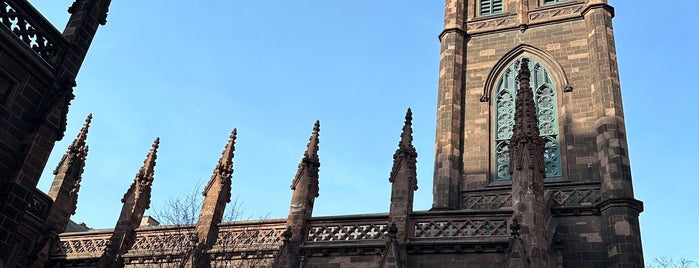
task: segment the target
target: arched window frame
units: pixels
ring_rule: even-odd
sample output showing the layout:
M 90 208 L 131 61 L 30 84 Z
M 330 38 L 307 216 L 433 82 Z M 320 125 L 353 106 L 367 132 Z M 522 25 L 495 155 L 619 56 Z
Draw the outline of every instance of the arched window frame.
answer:
M 492 93 L 492 129 L 491 133 L 493 168 L 493 182 L 508 182 L 512 179 L 509 173 L 509 150 L 507 145 L 512 134 L 512 127 L 514 123 L 514 109 L 516 93 L 519 87 L 516 77 L 519 70 L 519 64 L 522 58 L 529 58 L 532 75 L 531 85 L 537 107 L 541 136 L 547 140 L 545 153 L 546 175 L 547 179 L 563 177 L 563 157 L 561 153 L 561 142 L 560 127 L 558 121 L 559 115 L 558 96 L 560 92 L 553 74 L 544 64 L 533 58 L 519 55 L 514 61 L 510 60 L 506 67 L 497 77 Z M 565 85 L 565 89 L 570 88 Z

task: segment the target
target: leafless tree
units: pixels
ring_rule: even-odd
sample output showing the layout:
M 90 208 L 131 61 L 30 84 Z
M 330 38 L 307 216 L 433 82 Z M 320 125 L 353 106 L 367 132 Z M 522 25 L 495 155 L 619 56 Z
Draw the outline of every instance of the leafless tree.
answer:
M 191 226 L 197 223 L 204 197 L 201 192 L 204 186 L 203 182 L 199 181 L 196 185 L 188 190 L 184 195 L 173 197 L 167 200 L 163 206 L 153 212 L 152 216 L 159 221 L 162 226 L 178 226 L 184 228 L 176 228 L 176 230 L 182 230 L 182 237 L 190 236 L 189 235 L 186 227 Z M 250 220 L 252 216 L 246 216 L 243 206 L 243 202 L 239 201 L 239 197 L 235 197 L 226 207 L 223 219 L 224 222 L 228 222 L 241 220 L 245 216 L 245 220 Z M 256 254 L 248 255 L 243 259 L 227 261 L 217 264 L 226 267 L 264 267 L 265 261 L 270 261 L 258 257 Z M 245 245 L 226 243 L 221 243 L 227 247 L 238 246 L 245 247 L 250 245 Z M 153 252 L 154 255 L 161 255 L 165 252 Z M 233 248 L 226 248 L 225 251 L 234 251 Z M 173 228 L 168 228 L 171 235 Z M 248 241 L 252 243 L 252 238 Z M 161 267 L 171 267 L 168 265 Z M 182 243 L 183 247 L 185 243 Z
M 683 257 L 678 260 L 673 259 L 672 257 L 658 257 L 654 258 L 648 266 L 650 268 L 684 268 L 699 267 L 698 263 L 692 260 L 687 259 Z

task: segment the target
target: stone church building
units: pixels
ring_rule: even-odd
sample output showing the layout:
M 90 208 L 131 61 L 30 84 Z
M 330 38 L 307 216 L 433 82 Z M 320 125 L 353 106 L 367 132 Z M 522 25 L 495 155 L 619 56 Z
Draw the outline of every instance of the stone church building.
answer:
M 55 142 L 62 139 L 76 77 L 98 27 L 105 24 L 111 0 L 76 0 L 67 10 L 72 14 L 63 32 L 58 31 L 26 0 L 0 0 L 0 267 L 445 267 L 644 267 L 638 216 L 644 205 L 634 198 L 612 23 L 615 11 L 606 0 L 445 0 L 444 30 L 438 35 L 441 42 L 432 208 L 427 211 L 413 211 L 413 193 L 417 189 L 416 162 L 418 154 L 412 144 L 412 114 L 408 108 L 388 181 L 392 186 L 388 213 L 313 217 L 314 200 L 319 196 L 319 160 L 320 122 L 316 123 L 290 188 L 293 192 L 288 218 L 256 221 L 222 222 L 223 211 L 230 200 L 236 130 L 232 134 L 205 189 L 201 213 L 195 225 L 159 226 L 141 223 L 149 204 L 159 140 L 155 141 L 122 201 L 123 208 L 113 230 L 90 230 L 69 221 L 76 208 L 82 172 L 88 150 L 86 142 L 91 116 L 54 170 L 55 178 L 48 194 L 35 188 Z

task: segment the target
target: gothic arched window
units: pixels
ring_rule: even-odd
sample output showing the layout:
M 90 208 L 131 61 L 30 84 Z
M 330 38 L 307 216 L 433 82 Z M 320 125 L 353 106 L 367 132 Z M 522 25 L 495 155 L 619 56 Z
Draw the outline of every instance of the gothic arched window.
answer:
M 544 154 L 546 171 L 546 178 L 561 177 L 560 151 L 558 119 L 557 92 L 555 82 L 546 68 L 537 61 L 529 58 L 529 67 L 531 71 L 531 79 L 530 84 L 534 95 L 539 123 L 540 135 L 547 141 Z M 510 156 L 508 146 L 512 133 L 514 124 L 515 102 L 516 93 L 519 87 L 516 77 L 519 71 L 521 58 L 514 62 L 501 74 L 494 92 L 494 123 L 495 181 L 502 181 L 511 180 L 509 169 Z

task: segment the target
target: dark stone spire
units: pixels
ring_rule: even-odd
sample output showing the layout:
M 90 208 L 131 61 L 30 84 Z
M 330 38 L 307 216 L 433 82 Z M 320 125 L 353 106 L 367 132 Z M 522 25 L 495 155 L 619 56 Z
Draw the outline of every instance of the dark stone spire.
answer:
M 88 148 L 86 141 L 89 128 L 92 118 L 92 112 L 87 117 L 82 127 L 75 140 L 71 144 L 68 149 L 66 154 L 72 154 L 81 159 L 84 160 L 87 154 Z M 56 171 L 53 172 L 56 174 Z
M 139 170 L 131 187 L 122 200 L 123 203 L 128 197 L 130 191 L 135 187 L 137 191 L 135 197 L 139 204 L 145 205 L 144 210 L 149 208 L 151 193 L 151 189 L 152 183 L 154 179 L 154 170 L 156 163 L 157 155 L 157 151 L 159 147 L 159 136 L 154 141 L 150 150 L 145 160 L 144 159 L 144 164 Z M 140 215 L 138 219 L 140 222 Z M 141 212 L 141 217 L 143 212 Z
M 35 267 L 40 266 L 46 262 L 50 253 L 51 245 L 55 245 L 58 241 L 58 234 L 65 230 L 71 216 L 75 214 L 77 206 L 78 195 L 88 149 L 86 141 L 88 131 L 92 117 L 90 113 L 76 138 L 69 146 L 53 173 L 55 176 L 48 195 L 53 201 L 53 205 L 50 208 L 46 218 L 46 222 L 43 228 L 41 237 L 27 257 L 27 259 L 32 259 Z
M 301 250 L 301 246 L 308 235 L 309 221 L 312 215 L 315 199 L 319 194 L 319 171 L 320 163 L 318 155 L 320 123 L 316 121 L 305 152 L 291 186 L 293 191 L 291 201 L 289 214 L 287 220 L 287 229 L 291 233 L 291 237 L 281 250 L 282 254 L 275 260 L 273 267 L 298 267 Z
M 510 175 L 516 170 L 524 168 L 533 168 L 544 176 L 545 172 L 544 157 L 543 159 L 545 142 L 540 136 L 537 114 L 532 90 L 530 87 L 530 78 L 531 74 L 528 66 L 529 60 L 526 58 L 522 58 L 521 67 L 518 75 L 519 87 L 516 98 L 515 115 L 513 133 L 509 143 L 510 159 Z M 529 157 L 524 157 L 525 153 Z
M 413 142 L 412 131 L 412 112 L 410 108 L 408 108 L 405 118 L 405 122 L 402 131 L 400 140 L 398 146 L 398 148 L 394 154 L 394 161 L 391 173 L 389 179 L 389 181 L 393 183 L 396 176 L 403 164 L 406 163 L 412 166 L 412 171 L 414 174 L 409 178 L 412 190 L 417 190 L 417 184 L 415 164 L 416 164 L 417 153 L 415 148 L 412 143 Z
M 73 216 L 77 205 L 77 196 L 80 188 L 81 176 L 83 171 L 88 150 L 86 143 L 87 136 L 92 117 L 90 113 L 75 140 L 69 146 L 55 170 L 52 172 L 55 176 L 54 181 L 48 195 L 54 200 L 54 204 L 59 204 Z M 63 189 L 63 198 L 59 197 Z
M 97 267 L 103 268 L 106 267 L 113 267 L 120 268 L 125 266 L 120 256 L 126 253 L 135 242 L 136 235 L 135 230 L 139 225 L 145 210 L 149 208 L 150 203 L 151 189 L 159 144 L 159 138 L 156 138 L 142 166 L 136 175 L 134 181 L 121 200 L 123 204 L 120 216 L 103 254 L 100 258 Z
M 214 182 L 218 182 L 223 185 L 222 192 L 222 200 L 226 203 L 230 202 L 231 181 L 233 170 L 233 160 L 237 135 L 237 129 L 234 128 L 231 133 L 228 141 L 208 183 L 204 190 L 203 195 L 206 197 L 214 184 Z
M 227 143 L 208 183 L 203 192 L 204 198 L 200 214 L 195 228 L 198 239 L 198 241 L 191 259 L 186 261 L 191 262 L 192 266 L 187 265 L 187 267 L 210 267 L 211 265 L 206 251 L 212 247 L 216 242 L 218 234 L 218 226 L 222 221 L 226 206 L 230 202 L 233 167 L 233 161 L 237 133 L 237 129 L 233 129 Z
M 312 134 L 307 145 L 307 148 L 305 152 L 301 162 L 298 167 L 296 175 L 291 185 L 291 189 L 295 190 L 297 185 L 304 174 L 309 171 L 316 174 L 315 177 L 315 188 L 312 192 L 314 197 L 318 197 L 319 195 L 318 189 L 317 174 L 320 163 L 318 155 L 319 145 L 319 138 L 320 124 L 318 119 L 314 125 Z
M 518 77 L 519 87 L 516 98 L 515 119 L 513 134 L 510 140 L 509 148 L 510 154 L 510 172 L 512 176 L 512 182 L 513 222 L 518 222 L 521 226 L 519 236 L 514 235 L 515 242 L 521 242 L 521 251 L 526 252 L 530 262 L 530 267 L 548 267 L 548 245 L 546 237 L 547 206 L 544 201 L 544 178 L 545 174 L 544 157 L 544 148 L 545 144 L 539 133 L 537 113 L 532 90 L 530 86 L 530 71 L 528 66 L 529 60 L 523 57 Z M 509 267 L 520 267 L 521 262 L 510 259 Z
M 413 212 L 414 191 L 417 190 L 417 179 L 416 166 L 418 154 L 412 143 L 413 139 L 412 134 L 412 113 L 410 108 L 408 108 L 398 147 L 393 156 L 393 164 L 389 180 L 392 184 L 389 217 L 389 221 L 394 229 L 393 235 L 389 242 L 390 247 L 387 248 L 393 256 L 394 260 L 394 266 L 389 265 L 385 260 L 381 267 L 402 267 L 407 260 L 405 259 L 407 255 L 406 248 L 409 226 L 408 218 L 409 214 Z

